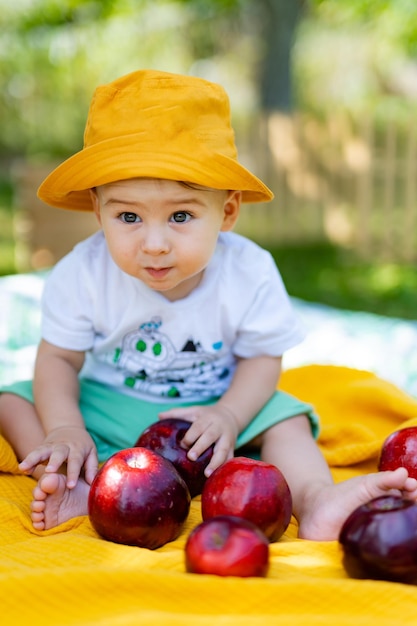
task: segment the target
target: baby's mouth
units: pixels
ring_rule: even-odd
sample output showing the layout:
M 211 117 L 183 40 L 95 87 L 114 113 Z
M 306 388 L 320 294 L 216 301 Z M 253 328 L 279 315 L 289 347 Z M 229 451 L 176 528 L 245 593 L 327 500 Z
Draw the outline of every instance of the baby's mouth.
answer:
M 146 267 L 146 272 L 153 278 L 154 278 L 158 279 L 163 278 L 168 274 L 171 269 L 170 267 L 158 268 L 150 267 Z

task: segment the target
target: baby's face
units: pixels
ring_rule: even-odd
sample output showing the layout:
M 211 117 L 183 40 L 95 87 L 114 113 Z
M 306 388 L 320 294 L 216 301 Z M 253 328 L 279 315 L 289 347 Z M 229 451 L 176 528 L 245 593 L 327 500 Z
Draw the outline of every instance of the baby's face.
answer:
M 103 230 L 111 256 L 117 265 L 125 272 L 139 279 L 151 288 L 162 293 L 168 299 L 172 301 L 185 297 L 198 285 L 214 251 L 219 231 L 232 229 L 238 216 L 241 197 L 240 192 L 230 192 L 185 185 L 174 181 L 155 179 L 137 178 L 103 185 L 91 192 L 95 212 Z

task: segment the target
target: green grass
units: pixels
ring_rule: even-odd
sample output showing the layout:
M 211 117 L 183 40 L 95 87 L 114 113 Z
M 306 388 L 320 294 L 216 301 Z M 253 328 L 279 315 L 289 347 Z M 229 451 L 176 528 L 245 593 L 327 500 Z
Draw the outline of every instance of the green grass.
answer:
M 415 266 L 376 262 L 372 263 L 359 259 L 354 253 L 327 244 L 282 246 L 270 249 L 280 270 L 288 291 L 292 295 L 310 301 L 316 301 L 340 308 L 378 313 L 382 315 L 412 319 L 417 319 L 417 272 Z
M 0 275 L 3 275 L 15 272 L 15 249 L 13 227 L 13 211 L 12 207 L 13 199 L 13 189 L 11 183 L 6 180 L 0 178 Z

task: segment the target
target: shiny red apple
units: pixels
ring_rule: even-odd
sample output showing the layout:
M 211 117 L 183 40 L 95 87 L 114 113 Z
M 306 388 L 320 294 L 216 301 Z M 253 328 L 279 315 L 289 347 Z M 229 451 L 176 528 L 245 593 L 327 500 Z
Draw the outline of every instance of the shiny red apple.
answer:
M 99 470 L 91 484 L 88 503 L 89 518 L 97 533 L 109 541 L 152 549 L 157 548 L 177 538 L 189 513 L 191 498 L 186 484 L 172 464 L 157 453 L 144 448 L 135 447 L 119 451 L 109 458 Z
M 231 516 L 217 516 L 204 521 L 192 530 L 185 545 L 186 572 L 202 574 L 212 574 L 220 576 L 255 577 L 266 577 L 269 566 L 269 541 L 257 526 L 242 518 Z
M 204 485 L 201 497 L 202 513 L 203 521 L 218 515 L 230 515 L 244 518 L 257 525 L 270 541 L 277 541 L 288 527 L 292 512 L 292 499 L 289 487 L 281 471 L 273 465 L 265 462 L 244 457 L 236 457 L 227 461 L 213 472 Z
M 188 458 L 186 449 L 181 446 L 181 442 L 185 434 L 192 424 L 184 419 L 174 418 L 167 418 L 154 423 L 145 430 L 138 439 L 135 445 L 147 448 L 157 452 L 173 463 L 176 468 L 185 481 L 190 491 L 191 497 L 200 494 L 206 479 L 204 471 L 210 460 L 213 454 L 213 446 L 209 446 L 197 460 L 193 461 Z
M 407 583 L 417 583 L 417 504 L 398 496 L 386 495 L 372 500 L 356 509 L 345 521 L 339 536 L 339 541 L 343 551 L 343 564 L 348 575 L 354 578 L 366 578 Z
M 396 431 L 390 434 L 385 440 L 382 446 L 378 466 L 379 470 L 394 470 L 400 467 L 405 467 L 408 471 L 410 477 L 417 478 L 417 426 L 411 426 Z

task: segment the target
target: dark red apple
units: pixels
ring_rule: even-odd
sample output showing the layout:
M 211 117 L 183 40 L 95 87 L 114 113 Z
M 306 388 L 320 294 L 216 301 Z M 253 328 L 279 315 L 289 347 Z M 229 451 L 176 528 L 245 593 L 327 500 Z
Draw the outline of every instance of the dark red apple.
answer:
M 191 573 L 206 574 L 214 574 L 220 576 L 255 577 L 266 577 L 269 566 L 269 544 L 268 540 L 258 527 L 243 518 L 231 516 L 217 516 L 204 521 L 194 528 L 187 540 L 185 547 L 186 570 Z
M 135 447 L 119 451 L 109 458 L 100 469 L 93 480 L 90 490 L 88 504 L 89 516 L 93 527 L 104 538 L 113 542 L 153 549 L 157 548 L 177 538 L 189 513 L 191 497 L 185 482 L 171 463 L 160 455 L 145 448 Z
M 213 472 L 204 485 L 201 497 L 202 513 L 203 521 L 218 515 L 230 515 L 244 518 L 257 525 L 270 541 L 277 541 L 288 527 L 292 512 L 292 499 L 289 487 L 282 473 L 278 468 L 271 464 L 245 457 L 236 457 L 227 461 Z
M 176 418 L 167 418 L 154 423 L 143 432 L 138 439 L 135 445 L 147 448 L 157 452 L 173 463 L 176 468 L 185 481 L 190 491 L 191 497 L 200 494 L 206 479 L 204 471 L 210 460 L 213 454 L 213 446 L 211 446 L 195 461 L 190 460 L 187 455 L 187 450 L 180 445 L 182 439 L 192 424 L 187 420 Z
M 417 504 L 398 496 L 386 495 L 372 500 L 368 503 L 359 507 L 347 518 L 342 527 L 339 537 L 339 541 L 343 551 L 343 564 L 348 575 L 354 578 L 366 578 L 411 583 L 417 583 Z
M 385 440 L 381 449 L 378 467 L 380 471 L 389 470 L 394 470 L 400 467 L 405 467 L 412 478 L 417 478 L 417 426 L 413 426 L 398 430 L 390 434 Z

